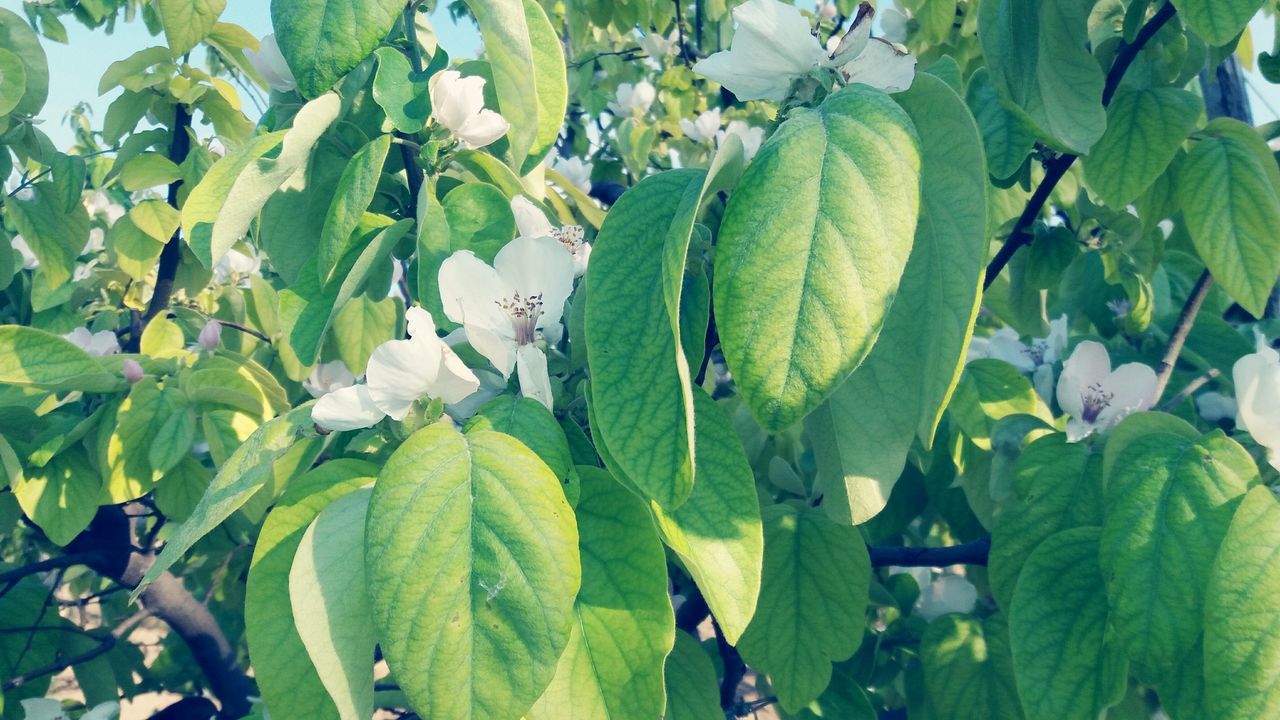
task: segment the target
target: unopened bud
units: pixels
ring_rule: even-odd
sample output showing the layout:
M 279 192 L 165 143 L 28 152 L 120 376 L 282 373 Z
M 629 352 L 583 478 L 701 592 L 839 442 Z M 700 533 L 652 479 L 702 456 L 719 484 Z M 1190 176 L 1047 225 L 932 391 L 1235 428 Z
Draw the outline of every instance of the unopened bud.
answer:
M 145 374 L 144 369 L 138 361 L 131 358 L 127 358 L 123 361 L 122 368 L 122 376 L 130 383 L 136 383 L 142 379 Z
M 199 345 L 203 350 L 210 351 L 216 350 L 220 342 L 221 326 L 219 322 L 215 320 L 209 320 L 199 333 L 197 341 Z

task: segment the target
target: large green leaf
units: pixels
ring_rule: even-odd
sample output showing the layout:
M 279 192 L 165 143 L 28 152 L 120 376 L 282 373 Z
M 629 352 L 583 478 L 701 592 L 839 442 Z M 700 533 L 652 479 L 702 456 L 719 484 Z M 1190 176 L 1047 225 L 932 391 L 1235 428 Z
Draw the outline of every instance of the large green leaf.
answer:
M 920 642 L 920 652 L 929 700 L 936 720 L 1019 720 L 1023 717 L 1016 685 L 1008 631 L 1004 615 L 993 615 L 984 620 L 956 614 L 947 614 L 930 623 Z
M 48 95 L 49 75 L 47 58 L 38 36 L 24 18 L 7 8 L 0 8 L 0 46 L 9 50 L 21 60 L 24 66 L 25 89 L 20 99 L 10 112 L 16 114 L 35 116 L 43 108 Z
M 683 278 L 683 262 L 707 174 L 700 170 L 676 170 L 649 177 L 627 192 L 611 210 L 593 247 L 591 271 L 587 276 L 586 322 L 588 358 L 593 387 L 603 390 L 591 398 L 599 432 L 618 466 L 613 469 L 666 509 L 678 508 L 689 496 L 695 479 L 692 377 L 679 340 L 678 304 L 674 319 L 668 305 L 666 254 L 680 255 L 680 272 L 674 284 Z
M 28 518 L 38 526 L 53 543 L 63 547 L 71 542 L 92 520 L 98 508 L 102 492 L 100 475 L 96 472 L 82 449 L 76 448 L 59 453 L 42 467 L 28 467 L 24 473 L 9 445 L 0 438 L 0 460 L 9 478 L 8 486 Z
M 378 62 L 372 90 L 374 99 L 399 131 L 412 134 L 422 130 L 430 114 L 431 108 L 429 90 L 427 82 L 412 75 L 412 68 L 408 59 L 402 51 L 396 48 L 383 46 L 374 51 Z
M 658 529 L 665 544 L 677 554 L 698 586 L 727 640 L 735 644 L 754 616 L 760 592 L 764 542 L 759 503 L 753 474 L 742 446 L 723 410 L 700 388 L 694 394 L 696 414 L 698 482 L 686 502 L 675 511 L 665 511 L 655 503 L 651 503 Z
M 513 167 L 523 176 L 540 163 L 554 143 L 562 125 L 568 96 L 565 62 L 557 33 L 537 0 L 466 0 L 467 5 L 476 17 L 492 71 L 500 112 L 511 125 L 508 136 L 514 161 Z
M 1098 556 L 1100 528 L 1090 527 L 1063 531 L 1044 540 L 1031 554 L 1017 583 L 1008 617 L 1014 672 L 1018 687 L 1023 688 L 1022 705 L 1027 720 L 1095 720 L 1103 715 L 1106 708 L 1121 701 L 1127 688 L 1127 665 L 1123 652 L 1115 642 L 1107 642 L 1108 608 Z
M 277 716 L 292 714 L 317 720 L 336 720 L 338 713 L 313 666 L 295 626 L 291 604 L 281 600 L 289 595 L 289 573 L 297 547 L 309 525 L 329 503 L 373 481 L 378 467 L 358 460 L 338 459 L 321 465 L 300 477 L 288 490 L 268 516 L 256 540 L 245 591 L 245 631 L 256 682 L 267 709 Z
M 1274 230 L 1280 226 L 1280 175 L 1270 150 L 1253 129 L 1232 119 L 1223 118 L 1213 121 L 1204 131 L 1209 137 L 1199 141 L 1179 166 L 1177 176 L 1177 196 L 1198 254 L 1219 283 L 1246 310 L 1258 317 L 1262 316 L 1280 270 L 1280 237 Z
M 89 237 L 89 218 L 81 203 L 73 203 L 69 208 L 64 204 L 55 185 L 50 182 L 38 182 L 31 186 L 32 194 L 29 199 L 7 198 L 5 206 L 8 215 L 40 262 L 40 268 L 50 288 L 55 289 L 71 279 L 78 255 Z
M 538 455 L 559 480 L 571 505 L 577 505 L 579 489 L 576 480 L 571 452 L 563 430 L 553 414 L 540 402 L 531 398 L 502 395 L 486 404 L 466 423 L 465 431 L 470 432 L 477 429 L 497 431 L 514 437 Z
M 246 503 L 272 478 L 273 463 L 286 453 L 304 431 L 313 427 L 310 419 L 312 403 L 308 402 L 294 409 L 288 414 L 271 420 L 258 427 L 248 439 L 236 449 L 222 466 L 189 519 L 175 529 L 153 565 L 149 568 L 132 595 L 136 599 L 146 587 L 181 558 L 193 545 Z
M 574 602 L 581 580 L 577 532 L 574 517 L 555 476 L 536 455 L 511 437 L 490 431 L 476 431 L 463 436 L 446 423 L 436 423 L 415 433 L 393 453 L 380 473 L 370 506 L 365 548 L 374 622 L 384 656 L 413 707 L 424 719 L 517 718 L 531 707 L 556 673 L 556 663 L 570 639 Z
M 1001 179 L 1011 177 L 1021 167 L 1034 146 L 1036 138 L 1035 129 L 1023 115 L 1008 108 L 999 96 L 985 67 L 981 67 L 970 77 L 966 91 L 966 101 L 981 131 L 989 170 L 993 177 Z
M 557 664 L 555 678 L 526 716 L 529 720 L 568 720 L 606 718 L 613 720 L 649 720 L 660 716 L 665 703 L 663 676 L 664 660 L 674 641 L 674 617 L 667 589 L 666 559 L 651 519 L 642 501 L 601 469 L 583 468 L 582 495 L 576 510 L 582 566 L 582 584 L 574 608 L 575 618 L 567 645 Z
M 124 503 L 141 497 L 152 490 L 167 468 L 155 467 L 151 462 L 152 451 L 161 441 L 161 431 L 168 419 L 186 414 L 188 407 L 180 397 L 181 391 L 174 389 L 161 389 L 153 377 L 145 377 L 131 387 L 128 395 L 119 406 L 113 427 L 104 427 L 103 431 L 111 433 L 106 441 L 105 466 L 102 473 L 107 479 L 104 499 L 112 504 Z M 191 449 L 189 445 L 181 450 L 185 454 Z M 194 417 L 191 428 L 194 433 Z
M 944 81 L 929 75 L 920 75 L 910 90 L 895 97 L 914 123 L 921 137 L 922 175 L 920 221 L 896 299 L 874 348 L 852 375 L 806 421 L 805 428 L 813 442 L 826 509 L 839 521 L 859 524 L 878 514 L 887 502 L 916 436 L 930 446 L 938 420 L 959 378 L 977 307 L 986 250 L 985 190 L 986 172 L 978 129 L 963 101 Z
M 1122 208 L 1135 200 L 1166 170 L 1189 133 L 1194 127 L 1202 110 L 1202 101 L 1191 92 L 1173 87 L 1121 89 L 1107 109 L 1107 130 L 1083 162 L 1086 180 L 1100 200 L 1116 208 Z
M 331 281 L 338 262 L 350 247 L 352 236 L 373 199 L 381 176 L 384 163 L 391 145 L 391 134 L 384 134 L 374 139 L 357 151 L 340 177 L 334 197 L 326 216 L 317 251 L 317 267 L 322 284 Z
M 472 182 L 456 187 L 445 196 L 442 202 L 451 251 L 470 250 L 486 262 L 492 262 L 499 250 L 509 242 L 516 232 L 515 218 L 510 208 L 509 198 L 496 186 L 481 182 Z
M 124 380 L 105 371 L 102 365 L 86 352 L 66 339 L 38 329 L 23 326 L 3 325 L 0 329 L 0 384 L 27 386 L 51 390 L 77 390 L 89 392 L 107 392 L 120 388 Z
M 1023 111 L 1040 133 L 1041 139 L 1064 150 L 1080 154 L 1088 153 L 1105 131 L 1107 116 L 1101 102 L 1105 81 L 1102 69 L 1088 49 L 1088 21 L 1094 0 L 989 0 L 980 4 L 978 33 L 988 64 L 991 80 L 1002 97 Z
M 693 637 L 682 631 L 677 631 L 674 646 L 665 663 L 666 708 L 663 716 L 664 720 L 719 720 L 723 715 L 719 700 L 716 670 L 707 653 Z
M 158 0 L 155 6 L 160 18 L 166 40 L 174 57 L 179 57 L 191 50 L 212 31 L 226 5 L 226 0 Z
M 813 510 L 799 511 L 788 505 L 776 505 L 765 511 L 765 546 L 763 583 L 756 613 L 737 646 L 746 662 L 757 671 L 767 674 L 783 708 L 794 713 L 818 697 L 830 682 L 832 663 L 849 658 L 857 649 L 863 635 L 871 565 L 861 534 L 852 526 L 836 524 L 823 514 Z
M 314 98 L 323 94 L 368 56 L 389 33 L 406 5 L 402 0 L 271 0 L 271 20 L 280 49 L 293 73 L 300 93 L 307 98 Z
M 371 621 L 364 555 L 365 520 L 372 488 L 362 488 L 335 500 L 319 513 L 299 542 L 289 575 L 289 595 L 296 629 L 320 679 L 343 718 L 372 717 L 374 702 L 373 661 L 376 642 Z
M 1276 632 L 1277 620 L 1280 616 L 1280 564 L 1275 561 L 1280 552 L 1280 505 L 1270 488 L 1256 487 L 1247 494 L 1232 520 L 1212 569 L 1206 594 L 1204 648 L 1204 665 L 1206 698 L 1212 717 L 1222 720 L 1240 720 L 1280 716 L 1280 636 Z
M 0 50 L 0 117 L 8 115 L 17 105 L 21 100 L 26 89 L 26 71 L 21 59 L 13 53 L 7 50 Z
M 1229 44 L 1233 40 L 1244 30 L 1250 20 L 1263 4 L 1263 0 L 1173 0 L 1174 5 L 1189 27 L 1211 45 L 1222 46 Z
M 197 185 L 192 189 L 182 208 L 182 234 L 193 251 L 207 267 L 212 267 L 211 244 L 214 225 L 237 178 L 253 163 L 271 163 L 262 157 L 279 146 L 288 131 L 278 131 L 257 136 L 237 150 L 228 152 L 211 166 Z
M 1058 433 L 1037 440 L 1026 447 L 1018 458 L 1013 481 L 1017 500 L 999 515 L 992 532 L 992 543 L 989 559 L 989 580 L 992 594 L 1002 608 L 1009 609 L 1019 576 L 1028 557 L 1043 541 L 1061 531 L 1083 527 L 1100 527 L 1102 523 L 1102 455 L 1082 443 L 1068 443 L 1064 434 Z
M 860 84 L 833 93 L 817 109 L 796 109 L 762 147 L 730 198 L 719 234 L 713 287 L 715 316 L 725 358 L 749 409 L 767 430 L 782 430 L 802 418 L 833 392 L 869 353 L 889 311 L 910 252 L 919 208 L 920 159 L 916 134 L 908 115 L 883 93 Z
M 1188 437 L 1182 433 L 1154 432 L 1130 440 L 1118 453 L 1105 475 L 1105 508 L 1100 554 L 1116 635 L 1129 656 L 1136 676 L 1145 682 L 1157 682 L 1173 673 L 1179 661 L 1192 647 L 1202 632 L 1206 588 L 1213 562 L 1239 500 L 1258 479 L 1258 469 L 1246 450 L 1217 430 L 1203 437 Z

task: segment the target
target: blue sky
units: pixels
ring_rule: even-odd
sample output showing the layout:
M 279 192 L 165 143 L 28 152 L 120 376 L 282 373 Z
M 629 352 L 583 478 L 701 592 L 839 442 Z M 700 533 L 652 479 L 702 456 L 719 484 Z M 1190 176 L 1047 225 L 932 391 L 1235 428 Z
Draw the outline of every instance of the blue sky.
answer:
M 94 109 L 98 126 L 109 103 L 120 93 L 118 89 L 100 98 L 97 94 L 98 81 L 108 65 L 146 47 L 164 43 L 163 37 L 151 37 L 142 22 L 117 24 L 114 34 L 108 35 L 102 29 L 90 30 L 69 18 L 65 23 L 70 43 L 65 45 L 41 38 L 50 63 L 50 97 L 40 117 L 44 121 L 42 128 L 60 148 L 71 143 L 71 134 L 63 121 L 65 114 L 79 102 L 87 100 Z M 465 19 L 461 25 L 451 20 L 443 4 L 431 18 L 440 43 L 452 57 L 474 57 L 480 43 L 479 31 Z M 268 0 L 229 0 L 221 20 L 240 25 L 259 37 L 271 32 Z M 0 0 L 0 7 L 22 14 L 22 0 Z M 252 107 L 246 103 L 246 109 L 252 113 Z

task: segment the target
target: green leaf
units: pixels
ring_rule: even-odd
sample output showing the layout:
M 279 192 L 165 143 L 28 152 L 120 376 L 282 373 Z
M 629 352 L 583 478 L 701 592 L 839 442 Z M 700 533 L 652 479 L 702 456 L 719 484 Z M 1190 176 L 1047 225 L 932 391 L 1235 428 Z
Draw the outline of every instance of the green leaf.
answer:
M 1280 237 L 1274 231 L 1280 224 L 1280 184 L 1274 159 L 1266 145 L 1253 129 L 1237 121 L 1224 118 L 1213 122 L 1204 131 L 1211 136 L 1199 141 L 1177 168 L 1177 194 L 1196 250 L 1214 277 L 1237 302 L 1254 316 L 1261 318 L 1280 269 Z
M 181 177 L 181 171 L 177 165 L 164 155 L 156 152 L 145 152 L 128 160 L 120 170 L 119 178 L 122 186 L 127 191 L 134 192 L 170 184 Z
M 1081 527 L 1058 533 L 1041 542 L 1028 559 L 1015 589 L 1008 617 L 1014 674 L 1022 693 L 1022 707 L 1028 720 L 1093 720 L 1104 716 L 1106 708 L 1121 701 L 1127 688 L 1127 660 L 1117 644 L 1107 641 L 1108 609 L 1098 557 L 1100 527 Z
M 107 231 L 107 244 L 115 254 L 118 267 L 135 281 L 143 282 L 151 275 L 164 248 L 164 241 L 158 240 L 137 227 L 130 215 L 117 220 Z
M 60 200 L 56 186 L 49 182 L 36 182 L 31 188 L 33 195 L 30 199 L 7 198 L 5 205 L 6 213 L 40 262 L 40 269 L 52 290 L 71 279 L 76 260 L 89 237 L 89 217 L 80 202 L 67 209 Z
M 154 468 L 150 461 L 153 446 L 169 417 L 178 415 L 190 410 L 185 404 L 179 406 L 176 397 L 176 390 L 161 390 L 154 377 L 145 377 L 132 386 L 128 395 L 119 406 L 113 427 L 104 426 L 103 431 L 109 433 L 106 444 L 104 473 L 107 483 L 104 494 L 111 504 L 124 503 L 138 498 L 151 491 L 163 473 L 163 469 Z M 160 460 L 168 460 L 162 454 L 171 450 L 162 446 Z M 189 445 L 179 451 L 179 457 L 190 449 Z M 194 416 L 190 430 L 194 434 Z
M 13 53 L 23 63 L 24 77 L 24 91 L 17 103 L 9 112 L 15 115 L 36 116 L 43 107 L 48 97 L 49 75 L 47 58 L 38 37 L 24 18 L 8 9 L 0 7 L 0 46 Z
M 1226 46 L 1240 34 L 1263 4 L 1263 0 L 1173 0 L 1174 5 L 1188 26 L 1209 44 L 1216 46 Z
M 793 715 L 796 720 L 877 720 L 879 716 L 861 685 L 859 674 L 864 666 L 855 658 L 835 666 L 832 681 L 825 692 L 817 699 Z
M 992 449 L 991 437 L 996 422 L 1005 417 L 1017 414 L 1033 415 L 1049 420 L 1049 414 L 1028 379 L 1008 362 L 992 359 L 980 359 L 966 364 L 949 408 L 956 425 L 975 445 L 984 450 Z
M 805 427 L 813 443 L 825 508 L 840 522 L 861 524 L 881 511 L 905 465 L 908 451 L 917 435 L 928 447 L 947 401 L 959 378 L 978 305 L 983 267 L 986 256 L 985 173 L 981 142 L 975 122 L 960 97 L 939 78 L 919 75 L 910 90 L 894 97 L 913 120 L 921 139 L 922 171 L 920 222 L 895 301 L 874 348 L 852 375 L 806 420 Z
M 374 622 L 385 657 L 414 710 L 426 720 L 517 717 L 529 709 L 553 678 L 557 660 L 569 641 L 574 602 L 581 580 L 577 532 L 573 515 L 554 475 L 536 455 L 512 438 L 489 430 L 462 435 L 446 423 L 436 423 L 415 433 L 393 453 L 380 473 L 371 502 L 365 546 Z
M 604 718 L 616 720 L 648 720 L 661 716 L 665 701 L 663 674 L 664 661 L 674 641 L 674 616 L 667 591 L 666 556 L 644 503 L 601 469 L 583 467 L 582 496 L 576 509 L 583 582 L 573 609 L 575 617 L 568 642 L 550 685 L 526 715 L 529 720 L 566 720 Z
M 131 595 L 135 600 L 149 584 L 175 564 L 197 541 L 209 533 L 241 507 L 272 478 L 273 465 L 295 442 L 303 430 L 311 428 L 310 416 L 312 403 L 305 403 L 288 414 L 271 420 L 258 427 L 246 441 L 237 448 L 220 468 L 209 488 L 188 520 L 174 530 L 163 549 Z
M 191 191 L 182 207 L 182 234 L 193 251 L 207 267 L 212 267 L 211 242 L 214 224 L 228 198 L 228 194 L 241 173 L 253 163 L 270 163 L 262 157 L 281 145 L 281 141 L 288 131 L 278 131 L 257 136 L 237 150 L 228 152 L 211 166 L 200 181 Z
M 415 82 L 410 78 L 412 69 L 409 61 L 400 50 L 390 47 L 379 47 L 375 52 L 378 64 L 373 83 L 372 92 L 375 102 L 382 108 L 397 130 L 411 135 L 423 129 L 431 111 L 429 90 L 426 81 Z
M 372 482 L 378 467 L 358 460 L 338 459 L 321 465 L 298 478 L 267 517 L 255 544 L 245 592 L 245 630 L 256 681 L 267 708 L 278 717 L 292 713 L 317 720 L 336 720 L 339 715 L 312 664 L 296 628 L 290 603 L 280 601 L 289 594 L 289 574 L 296 550 L 308 526 L 330 502 Z
M 166 39 L 173 57 L 177 58 L 190 51 L 212 31 L 226 5 L 226 0 L 157 0 L 155 7 L 159 15 Z
M 103 95 L 118 86 L 122 86 L 131 91 L 141 91 L 145 86 L 141 79 L 148 69 L 159 64 L 170 64 L 172 56 L 168 47 L 154 46 L 137 51 L 127 58 L 111 63 L 101 77 L 98 88 L 99 95 Z
M 326 92 L 369 55 L 390 32 L 405 6 L 404 0 L 271 0 L 271 19 L 280 49 L 294 75 L 299 92 L 306 98 L 314 98 Z
M 1003 614 L 992 615 L 985 620 L 949 613 L 930 623 L 920 642 L 920 652 L 928 695 L 936 720 L 971 720 L 978 717 L 987 720 L 1019 720 L 1023 717 L 1015 682 L 1013 661 L 1010 652 L 1009 632 Z
M 42 467 L 29 467 L 23 471 L 9 445 L 0 438 L 0 458 L 9 475 L 9 486 L 26 516 L 39 527 L 52 542 L 60 546 L 65 546 L 90 524 L 98 508 L 102 490 L 100 476 L 89 462 L 86 453 L 78 447 L 59 453 Z
M 730 198 L 719 234 L 713 288 L 716 319 L 725 359 L 751 412 L 767 430 L 781 430 L 801 419 L 833 392 L 870 352 L 893 300 L 910 251 L 918 214 L 920 159 L 916 134 L 909 118 L 887 95 L 857 84 L 835 93 L 814 110 L 796 109 L 762 147 Z
M 212 473 L 193 457 L 188 455 L 166 473 L 153 492 L 153 497 L 157 507 L 170 522 L 181 522 L 189 518 L 212 480 Z
M 356 296 L 334 316 L 328 337 L 339 356 L 353 373 L 364 374 L 369 358 L 376 347 L 387 341 L 395 338 L 401 313 L 396 298 L 385 298 L 379 301 L 375 301 L 365 296 Z
M 720 720 L 724 713 L 720 706 L 716 671 L 707 653 L 693 637 L 682 631 L 676 631 L 674 647 L 666 660 L 664 672 L 666 697 L 666 708 L 662 717 L 666 720 Z
M 516 234 L 516 226 L 508 198 L 495 186 L 485 183 L 467 183 L 453 189 L 444 197 L 442 204 L 449 231 L 450 247 L 452 251 L 470 250 L 486 262 L 492 262 L 497 253 Z
M 598 432 L 618 465 L 612 469 L 665 509 L 676 509 L 686 500 L 695 484 L 692 378 L 679 338 L 678 300 L 683 278 L 683 266 L 697 209 L 703 195 L 706 174 L 699 170 L 676 170 L 646 178 L 628 192 L 612 208 L 593 246 L 592 271 L 587 276 L 586 320 L 588 360 L 594 387 L 609 390 L 592 397 Z M 674 257 L 679 259 L 674 278 L 669 274 Z
M 515 168 L 524 176 L 541 162 L 554 143 L 562 125 L 568 97 L 565 63 L 558 35 L 537 0 L 465 0 L 477 20 L 492 70 L 495 89 L 501 114 L 511 125 L 508 135 Z
M 657 526 L 664 542 L 680 559 L 698 586 L 727 640 L 735 644 L 754 616 L 761 587 L 763 532 L 755 480 L 742 445 L 721 408 L 701 389 L 695 391 L 698 481 L 686 502 L 674 511 L 666 511 L 651 501 Z
M 1258 469 L 1246 450 L 1217 430 L 1200 438 L 1165 432 L 1153 432 L 1131 440 L 1119 450 L 1105 476 L 1105 509 L 1100 554 L 1116 635 L 1130 658 L 1135 676 L 1151 684 L 1171 674 L 1202 632 L 1206 588 L 1213 562 L 1239 500 L 1258 479 Z
M 148 462 L 156 472 L 167 473 L 190 454 L 195 439 L 197 419 L 194 409 L 189 406 L 184 406 L 171 400 L 168 404 L 171 414 L 164 418 L 152 440 L 148 453 Z
M 1013 481 L 1017 500 L 997 517 L 992 533 L 992 542 L 989 558 L 989 578 L 992 594 L 1002 608 L 1008 609 L 1013 598 L 1014 589 L 1027 558 L 1046 539 L 1062 531 L 1084 527 L 1100 527 L 1102 523 L 1102 455 L 1083 443 L 1068 443 L 1064 434 L 1057 433 L 1034 441 L 1024 449 L 1018 458 Z
M 862 638 L 871 570 L 870 561 L 861 535 L 853 526 L 835 524 L 825 514 L 812 510 L 798 511 L 790 505 L 774 505 L 764 513 L 765 543 L 763 583 L 756 613 L 737 646 L 750 667 L 767 674 L 783 708 L 794 713 L 818 697 L 831 679 L 831 663 L 846 659 L 855 653 Z
M 988 64 L 990 79 L 1002 97 L 1025 114 L 1026 119 L 1038 128 L 1042 140 L 1061 149 L 1079 154 L 1087 154 L 1105 131 L 1107 116 L 1101 102 L 1105 81 L 1103 71 L 1089 50 L 1088 22 L 1093 3 L 1086 0 L 991 0 L 979 6 L 978 33 Z
M 21 101 L 26 89 L 26 71 L 21 58 L 7 50 L 0 49 L 0 117 L 8 115 Z
M 1204 671 L 1207 704 L 1212 717 L 1227 720 L 1273 717 L 1280 713 L 1280 641 L 1274 630 L 1275 619 L 1280 616 L 1280 567 L 1275 560 L 1280 551 L 1280 504 L 1269 487 L 1254 487 L 1244 498 L 1231 522 L 1213 565 L 1205 595 Z
M 167 243 L 180 226 L 181 220 L 181 213 L 162 200 L 152 199 L 145 199 L 128 210 L 128 217 L 137 228 L 156 241 L 162 243 Z
M 322 284 L 331 280 L 337 264 L 351 244 L 351 237 L 375 195 L 387 154 L 390 148 L 391 135 L 385 133 L 361 148 L 352 158 L 339 180 L 335 194 L 326 216 L 318 247 L 317 267 Z
M 1022 115 L 1006 107 L 996 90 L 986 67 L 980 67 L 970 78 L 966 93 L 966 101 L 981 131 L 989 171 L 992 177 L 1003 179 L 1013 176 L 1021 167 L 1034 146 L 1036 138 L 1035 129 Z
M 1194 128 L 1202 109 L 1202 101 L 1191 92 L 1173 87 L 1120 89 L 1107 109 L 1107 130 L 1083 162 L 1086 180 L 1101 201 L 1115 208 L 1122 208 L 1134 201 L 1167 169 L 1190 131 Z
M 105 371 L 100 363 L 86 352 L 66 339 L 38 329 L 20 326 L 0 325 L 0 383 L 59 391 L 76 390 L 88 392 L 109 392 L 120 388 L 124 384 L 122 379 Z
M 376 642 L 370 616 L 364 555 L 365 520 L 372 488 L 362 488 L 333 501 L 316 518 L 307 529 L 298 545 L 289 574 L 289 594 L 296 628 L 316 670 L 342 718 L 371 717 L 374 705 L 373 661 Z
M 579 488 L 574 476 L 573 461 L 565 435 L 554 415 L 541 403 L 530 398 L 502 395 L 485 404 L 465 425 L 464 431 L 468 433 L 477 430 L 489 430 L 499 432 L 513 437 L 535 452 L 559 480 L 571 505 L 577 506 Z

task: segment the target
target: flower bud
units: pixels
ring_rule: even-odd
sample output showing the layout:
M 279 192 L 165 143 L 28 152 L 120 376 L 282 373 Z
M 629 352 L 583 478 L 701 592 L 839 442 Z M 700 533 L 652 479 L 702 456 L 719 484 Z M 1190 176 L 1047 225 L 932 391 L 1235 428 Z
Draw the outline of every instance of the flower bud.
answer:
M 197 341 L 201 349 L 208 351 L 216 350 L 220 342 L 221 326 L 219 322 L 211 319 L 206 324 L 199 333 Z
M 143 367 L 138 361 L 131 358 L 127 358 L 123 361 L 122 368 L 122 374 L 125 380 L 132 384 L 138 382 L 143 378 L 145 373 Z

